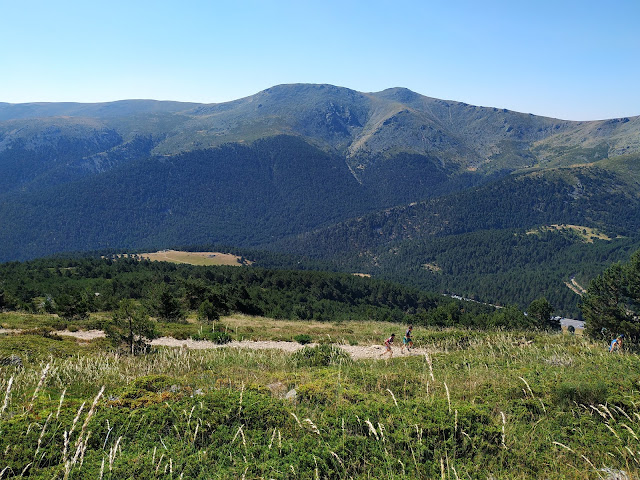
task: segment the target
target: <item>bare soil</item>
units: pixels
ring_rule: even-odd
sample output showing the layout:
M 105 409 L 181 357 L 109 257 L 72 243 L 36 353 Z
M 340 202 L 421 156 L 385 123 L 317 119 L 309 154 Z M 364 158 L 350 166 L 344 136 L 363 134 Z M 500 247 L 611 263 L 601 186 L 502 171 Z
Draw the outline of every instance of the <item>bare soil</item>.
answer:
M 252 349 L 260 350 L 263 349 L 276 349 L 292 353 L 305 347 L 297 342 L 275 341 L 253 341 L 249 340 L 239 341 L 233 341 L 227 344 L 219 345 L 209 341 L 179 340 L 169 337 L 162 337 L 152 341 L 152 345 L 175 347 L 181 347 L 191 349 L 235 348 Z M 371 345 L 367 346 L 353 345 L 337 345 L 355 359 L 366 359 L 385 358 L 380 356 L 386 351 L 383 345 Z M 402 353 L 400 347 L 392 348 L 394 356 L 423 355 L 428 352 L 424 349 L 415 348 L 408 352 Z M 312 347 L 316 345 L 314 342 L 307 345 Z
M 259 350 L 264 349 L 278 349 L 290 354 L 305 347 L 297 342 L 275 341 L 254 341 L 248 340 L 231 342 L 226 344 L 220 345 L 210 341 L 180 340 L 170 337 L 163 337 L 153 340 L 151 344 L 157 346 L 177 347 L 197 350 L 202 349 L 230 348 L 251 349 Z M 356 345 L 337 345 L 346 352 L 354 359 L 375 359 L 388 358 L 388 355 L 381 356 L 385 351 L 384 345 L 370 345 L 366 346 Z M 77 331 L 62 330 L 55 333 L 59 335 L 69 336 L 86 341 L 105 337 L 104 331 L 99 330 Z M 393 356 L 421 356 L 428 353 L 426 349 L 414 348 L 409 352 L 402 352 L 400 346 L 392 348 Z M 0 329 L 0 333 L 16 333 L 20 330 Z M 306 346 L 314 346 L 318 344 L 311 343 Z

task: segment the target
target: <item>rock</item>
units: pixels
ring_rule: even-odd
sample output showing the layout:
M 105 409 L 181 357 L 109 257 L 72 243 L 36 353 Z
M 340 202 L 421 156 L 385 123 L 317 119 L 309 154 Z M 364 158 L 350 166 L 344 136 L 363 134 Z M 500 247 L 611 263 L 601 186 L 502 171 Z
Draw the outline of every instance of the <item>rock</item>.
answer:
M 287 392 L 284 398 L 288 400 L 295 401 L 297 398 L 297 391 L 294 389 L 292 389 L 288 392 Z
M 19 368 L 23 368 L 23 364 L 22 359 L 20 356 L 16 355 L 10 355 L 9 357 L 5 357 L 0 359 L 0 365 L 7 366 L 14 366 Z
M 606 480 L 631 480 L 627 472 L 606 467 L 599 470 L 604 473 L 608 475 L 604 477 L 600 476 Z
M 279 398 L 282 398 L 287 390 L 287 387 L 283 383 L 278 381 L 279 382 L 272 383 L 265 386 L 270 390 L 272 395 Z

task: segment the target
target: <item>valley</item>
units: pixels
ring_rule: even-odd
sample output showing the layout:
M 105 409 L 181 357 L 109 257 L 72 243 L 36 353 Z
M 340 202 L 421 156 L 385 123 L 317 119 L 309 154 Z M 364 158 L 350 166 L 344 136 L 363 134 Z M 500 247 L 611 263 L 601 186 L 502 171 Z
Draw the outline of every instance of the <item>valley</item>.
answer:
M 366 93 L 328 85 L 294 84 L 275 86 L 248 97 L 221 104 L 139 101 L 86 104 L 0 104 L 0 224 L 0 261 L 21 261 L 45 256 L 83 252 L 103 254 L 168 250 L 250 252 L 245 258 L 261 258 L 263 267 L 314 268 L 363 273 L 443 293 L 454 292 L 489 303 L 526 305 L 537 297 L 547 296 L 563 315 L 576 316 L 579 297 L 564 286 L 572 276 L 584 286 L 610 262 L 625 261 L 640 243 L 640 117 L 576 122 L 432 98 L 401 88 Z M 525 242 L 520 235 L 534 230 L 537 238 Z M 457 259 L 447 254 L 443 247 L 458 252 Z

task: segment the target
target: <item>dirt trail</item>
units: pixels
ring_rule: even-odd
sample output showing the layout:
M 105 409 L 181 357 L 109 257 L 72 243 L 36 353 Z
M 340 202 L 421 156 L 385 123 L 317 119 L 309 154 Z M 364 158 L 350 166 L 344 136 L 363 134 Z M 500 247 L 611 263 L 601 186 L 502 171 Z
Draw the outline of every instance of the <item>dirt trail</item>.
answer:
M 176 347 L 185 347 L 191 349 L 236 348 L 255 349 L 255 350 L 268 349 L 276 349 L 292 353 L 305 347 L 297 342 L 277 341 L 253 341 L 249 340 L 237 341 L 233 341 L 227 344 L 219 345 L 209 341 L 179 340 L 169 337 L 162 337 L 152 341 L 152 345 Z M 381 358 L 380 355 L 385 351 L 382 345 L 359 346 L 345 345 L 337 345 L 355 359 L 370 359 Z M 428 352 L 424 349 L 415 348 L 410 351 L 402 354 L 399 346 L 393 349 L 394 356 L 423 355 Z M 317 344 L 312 343 L 306 346 L 316 346 Z
M 170 337 L 163 337 L 152 340 L 151 345 L 159 346 L 178 347 L 192 349 L 240 348 L 257 350 L 268 349 L 276 349 L 291 353 L 303 348 L 304 346 L 296 342 L 278 341 L 253 341 L 249 340 L 233 341 L 227 344 L 220 345 L 210 341 L 180 340 Z M 355 359 L 372 359 L 389 358 L 380 356 L 384 351 L 384 347 L 380 345 L 359 346 L 347 345 L 337 345 Z M 90 340 L 105 337 L 104 332 L 100 330 L 74 331 L 64 330 L 55 332 L 58 335 L 70 336 L 82 340 Z M 393 349 L 393 357 L 408 356 L 422 356 L 427 353 L 427 349 L 415 348 L 403 354 L 399 345 Z M 20 330 L 0 329 L 0 333 L 16 333 Z M 307 346 L 313 346 L 318 345 L 312 343 Z

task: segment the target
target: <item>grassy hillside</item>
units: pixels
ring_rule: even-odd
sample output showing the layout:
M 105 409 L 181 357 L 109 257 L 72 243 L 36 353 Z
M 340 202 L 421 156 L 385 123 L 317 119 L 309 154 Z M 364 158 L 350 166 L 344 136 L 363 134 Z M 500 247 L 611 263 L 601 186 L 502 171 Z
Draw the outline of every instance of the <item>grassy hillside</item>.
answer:
M 520 479 L 543 478 L 592 479 L 626 475 L 631 479 L 639 474 L 638 448 L 640 363 L 635 353 L 608 354 L 604 345 L 594 344 L 581 337 L 541 334 L 418 329 L 414 331 L 417 344 L 429 352 L 423 356 L 397 354 L 390 360 L 351 360 L 327 345 L 290 355 L 274 350 L 198 350 L 160 348 L 145 356 L 115 355 L 103 341 L 80 342 L 64 337 L 0 333 L 0 358 L 20 358 L 24 367 L 0 364 L 0 448 L 3 453 L 0 470 L 2 477 L 59 478 L 254 478 L 295 479 L 340 478 L 473 478 Z M 369 342 L 369 328 L 351 321 L 352 342 Z M 293 398 L 284 398 L 286 393 L 295 391 Z

